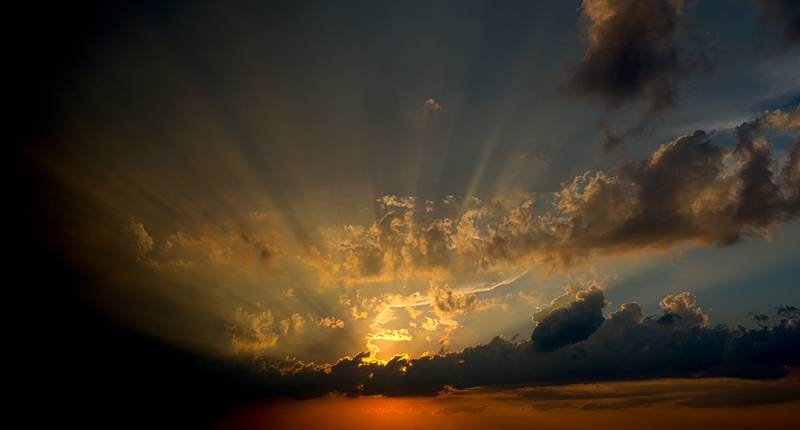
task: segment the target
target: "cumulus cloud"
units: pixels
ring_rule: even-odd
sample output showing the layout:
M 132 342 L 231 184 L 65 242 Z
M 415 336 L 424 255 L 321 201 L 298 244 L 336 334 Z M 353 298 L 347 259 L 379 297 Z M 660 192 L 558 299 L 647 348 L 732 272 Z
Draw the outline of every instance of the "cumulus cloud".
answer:
M 340 300 L 353 320 L 370 319 L 366 342 L 371 354 L 380 351 L 376 342 L 401 340 L 406 336 L 397 331 L 411 329 L 407 335 L 427 339 L 437 336 L 442 347 L 449 345 L 451 334 L 460 327 L 458 316 L 490 305 L 479 299 L 480 288 L 468 288 L 454 280 L 486 275 L 494 278 L 536 267 L 565 269 L 583 263 L 594 255 L 608 255 L 652 249 L 665 249 L 682 244 L 707 244 L 726 246 L 752 235 L 768 236 L 779 225 L 800 215 L 800 143 L 795 143 L 787 156 L 773 154 L 767 137 L 798 132 L 798 110 L 770 111 L 733 129 L 737 144 L 728 147 L 715 143 L 713 135 L 700 130 L 663 144 L 641 161 L 625 162 L 613 170 L 580 173 L 551 195 L 500 197 L 485 201 L 474 197 L 464 199 L 450 196 L 438 201 L 424 201 L 413 196 L 388 195 L 377 199 L 378 217 L 372 224 L 352 225 L 325 235 L 320 248 L 310 248 L 308 261 L 316 267 L 323 283 L 335 283 L 344 288 Z M 607 324 L 620 324 L 619 316 L 613 322 L 603 321 L 603 294 L 582 287 L 560 298 L 566 303 L 552 303 L 549 309 L 536 315 L 533 347 L 540 352 L 552 351 L 585 339 Z M 704 314 L 695 307 L 692 295 L 665 298 L 665 313 L 660 320 L 661 326 L 694 325 L 703 323 Z M 419 285 L 427 281 L 429 289 L 408 294 L 365 293 L 360 283 L 390 283 L 398 281 Z M 413 321 L 429 311 L 424 320 L 408 324 L 395 321 L 394 311 L 405 310 Z M 634 319 L 636 308 L 633 304 L 620 313 Z M 585 295 L 584 300 L 576 300 L 576 293 Z
M 302 343 L 304 339 L 313 338 L 321 333 L 312 333 L 315 330 L 331 329 L 335 330 L 344 329 L 345 323 L 342 319 L 332 316 L 326 316 L 318 318 L 311 314 L 304 315 L 296 312 L 282 316 L 269 309 L 252 312 L 239 307 L 233 315 L 228 330 L 228 334 L 233 352 L 245 356 L 256 356 L 281 349 L 286 343 L 291 344 Z M 387 331 L 375 335 L 375 339 L 382 339 L 409 340 L 407 331 Z
M 686 324 L 690 326 L 701 326 L 708 323 L 708 316 L 702 312 L 702 309 L 696 306 L 696 300 L 694 294 L 687 292 L 683 292 L 673 295 L 667 295 L 661 300 L 660 304 L 665 313 L 658 322 L 671 324 L 675 323 Z
M 421 327 L 425 330 L 428 331 L 436 331 L 439 325 L 439 320 L 434 318 L 426 317 Z
M 150 252 L 154 246 L 154 240 L 145 227 L 143 223 L 131 218 L 127 226 L 128 230 L 133 236 L 135 245 L 140 255 L 144 255 Z
M 459 294 L 454 292 L 449 286 L 438 286 L 434 284 L 429 288 L 429 293 L 434 309 L 438 314 L 445 315 L 468 312 L 476 307 L 478 299 L 474 293 Z
M 277 344 L 280 337 L 276 330 L 275 320 L 271 310 L 255 313 L 248 312 L 242 309 L 238 309 L 235 314 L 233 323 L 229 328 L 233 350 L 239 352 L 262 352 L 267 349 L 272 348 Z
M 437 318 L 433 319 L 426 318 L 426 320 L 423 324 L 423 329 L 431 331 L 435 330 L 440 327 L 444 329 L 443 335 L 439 340 L 439 344 L 446 346 L 450 344 L 450 338 L 454 331 L 460 327 L 459 322 L 454 318 L 458 315 L 464 314 L 476 309 L 480 303 L 476 293 L 468 292 L 454 292 L 448 285 L 440 286 L 432 283 L 428 291 L 428 296 L 430 304 Z
M 281 320 L 279 324 L 281 331 L 284 335 L 288 334 L 290 330 L 296 332 L 301 332 L 305 326 L 305 318 L 301 314 L 297 313 L 293 313 L 289 318 Z
M 350 283 L 417 277 L 444 279 L 454 274 L 496 269 L 500 267 L 529 267 L 535 264 L 566 267 L 578 264 L 595 254 L 611 254 L 646 249 L 664 249 L 683 243 L 731 245 L 745 236 L 767 235 L 779 224 L 796 218 L 800 210 L 800 141 L 795 143 L 784 163 L 774 157 L 767 139 L 768 131 L 797 133 L 798 109 L 786 112 L 771 111 L 736 128 L 737 144 L 731 147 L 715 144 L 713 135 L 700 130 L 662 145 L 643 161 L 625 163 L 611 171 L 586 172 L 573 177 L 551 196 L 524 196 L 520 198 L 498 198 L 487 201 L 449 197 L 437 202 L 422 202 L 412 197 L 386 196 L 378 200 L 382 213 L 371 225 L 351 225 L 331 237 L 323 249 L 314 249 L 312 260 L 326 278 Z
M 318 322 L 318 325 L 334 329 L 342 329 L 345 325 L 344 321 L 338 318 L 331 316 L 321 318 Z
M 575 292 L 568 291 L 567 296 L 573 296 L 575 300 L 565 306 L 538 312 L 534 315 L 534 319 L 537 323 L 531 337 L 534 349 L 541 352 L 554 350 L 565 345 L 585 340 L 600 327 L 604 320 L 602 311 L 606 304 L 603 292 L 598 288 L 594 286 L 588 289 Z
M 587 31 L 588 46 L 582 60 L 577 66 L 570 80 L 570 87 L 577 93 L 599 97 L 613 104 L 620 104 L 645 96 L 649 99 L 650 111 L 658 111 L 673 104 L 676 90 L 675 82 L 689 70 L 689 64 L 683 56 L 676 40 L 676 35 L 683 21 L 684 5 L 683 0 L 583 0 L 582 15 L 588 24 Z
M 516 343 L 497 337 L 489 343 L 446 354 L 426 355 L 416 359 L 401 355 L 382 363 L 372 361 L 368 352 L 345 358 L 332 365 L 272 361 L 264 358 L 258 362 L 265 378 L 282 394 L 306 396 L 338 391 L 352 395 L 373 395 L 435 394 L 449 387 L 463 388 L 501 384 L 544 384 L 591 380 L 642 379 L 661 377 L 730 376 L 748 378 L 773 378 L 785 375 L 789 368 L 800 365 L 800 322 L 796 316 L 783 318 L 774 325 L 752 329 L 707 325 L 707 319 L 695 302 L 694 296 L 687 292 L 666 296 L 661 302 L 663 313 L 646 317 L 637 303 L 624 304 L 605 319 L 596 312 L 606 304 L 602 292 L 595 288 L 569 292 L 573 300 L 550 310 L 545 319 L 555 315 L 568 329 L 560 333 L 571 333 L 571 324 L 565 321 L 571 317 L 578 321 L 577 326 L 594 329 L 585 339 L 565 342 L 559 347 L 542 349 L 536 345 L 538 335 L 534 334 L 532 340 Z
M 442 110 L 443 109 L 441 104 L 433 98 L 428 98 L 423 104 L 423 109 L 427 112 L 438 112 Z
M 268 267 L 280 250 L 275 244 L 282 242 L 272 219 L 265 213 L 259 212 L 250 217 L 251 225 L 245 221 L 237 222 L 237 226 L 208 224 L 178 230 L 159 240 L 149 234 L 142 222 L 131 219 L 126 227 L 133 236 L 135 245 L 139 250 L 139 262 L 156 269 L 185 269 L 234 264 L 240 267 Z
M 406 330 L 409 336 L 430 342 L 438 335 L 437 341 L 442 348 L 450 344 L 451 335 L 462 326 L 458 319 L 463 316 L 474 311 L 480 311 L 503 305 L 497 297 L 481 298 L 479 296 L 516 281 L 527 272 L 522 271 L 500 281 L 463 283 L 455 290 L 448 285 L 430 280 L 426 292 L 415 291 L 409 294 L 393 294 L 385 293 L 368 297 L 363 296 L 362 289 L 355 289 L 354 293 L 347 293 L 340 296 L 340 304 L 348 308 L 353 319 L 361 319 L 370 318 L 369 331 L 366 336 L 367 348 L 371 353 L 376 354 L 381 350 L 375 341 L 391 341 L 406 340 L 401 336 L 387 336 L 386 333 L 396 333 L 400 330 Z M 409 317 L 404 321 L 397 321 L 405 315 Z
M 483 242 L 488 233 L 486 223 L 498 216 L 503 216 L 502 212 L 484 204 L 478 199 L 461 200 L 454 198 L 447 198 L 439 202 L 420 202 L 412 197 L 386 196 L 378 200 L 382 213 L 379 219 L 370 225 L 349 225 L 328 240 L 323 250 L 312 249 L 309 261 L 325 274 L 324 279 L 343 279 L 348 282 L 375 281 L 423 275 L 435 278 L 452 270 L 469 270 L 489 264 L 488 256 L 483 253 Z
M 789 129 L 800 130 L 800 106 L 796 106 L 794 110 L 786 111 L 779 109 L 765 112 L 764 117 L 764 121 L 773 127 L 781 129 Z

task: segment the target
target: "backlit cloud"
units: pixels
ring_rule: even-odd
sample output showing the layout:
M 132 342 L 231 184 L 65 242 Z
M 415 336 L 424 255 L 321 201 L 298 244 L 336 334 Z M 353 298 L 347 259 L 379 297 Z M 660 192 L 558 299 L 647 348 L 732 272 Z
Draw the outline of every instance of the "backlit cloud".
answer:
M 684 10 L 684 1 L 677 0 L 584 0 L 582 7 L 583 16 L 588 23 L 587 31 L 588 45 L 583 59 L 577 66 L 570 82 L 571 88 L 576 92 L 602 98 L 613 104 L 619 104 L 641 97 L 649 99 L 650 111 L 657 111 L 673 104 L 676 90 L 675 82 L 685 72 L 687 67 L 676 41 L 676 34 L 680 26 Z
M 146 229 L 143 223 L 135 220 L 132 217 L 127 226 L 129 231 L 133 236 L 135 245 L 140 255 L 145 255 L 153 249 L 154 241 Z
M 777 225 L 796 218 L 800 202 L 799 143 L 795 143 L 785 161 L 781 162 L 772 155 L 766 131 L 797 129 L 797 111 L 771 111 L 736 128 L 737 142 L 735 146 L 718 146 L 711 134 L 701 130 L 682 136 L 660 146 L 647 158 L 637 162 L 627 162 L 612 171 L 589 171 L 575 176 L 550 196 L 493 199 L 485 201 L 476 198 L 460 199 L 449 197 L 437 202 L 421 202 L 413 197 L 385 196 L 378 200 L 381 211 L 378 220 L 369 225 L 348 225 L 342 231 L 332 234 L 322 250 L 314 248 L 313 259 L 324 280 L 338 280 L 351 283 L 420 277 L 443 280 L 454 274 L 501 268 L 534 266 L 569 267 L 581 263 L 593 255 L 607 255 L 647 249 L 664 249 L 683 243 L 730 245 L 748 235 L 768 235 Z
M 439 102 L 432 98 L 428 98 L 423 104 L 423 107 L 426 112 L 438 112 L 442 111 L 443 107 L 442 106 Z
M 280 339 L 272 312 L 268 310 L 258 313 L 252 313 L 239 309 L 236 314 L 233 325 L 230 328 L 232 345 L 235 351 L 250 352 L 262 352 L 267 349 L 274 347 Z

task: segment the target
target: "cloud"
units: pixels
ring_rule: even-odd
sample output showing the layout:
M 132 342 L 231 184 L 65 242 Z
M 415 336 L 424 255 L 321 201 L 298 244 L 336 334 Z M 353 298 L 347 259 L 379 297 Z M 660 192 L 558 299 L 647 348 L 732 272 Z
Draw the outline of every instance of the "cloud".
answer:
M 234 316 L 234 322 L 229 328 L 232 346 L 235 352 L 260 352 L 274 347 L 280 338 L 279 334 L 276 331 L 275 320 L 270 309 L 259 313 L 251 313 L 239 308 Z
M 319 325 L 334 329 L 342 329 L 345 325 L 344 321 L 338 318 L 331 316 L 321 318 L 318 322 L 318 326 Z
M 280 321 L 281 332 L 285 335 L 291 330 L 295 332 L 301 332 L 305 326 L 305 318 L 298 313 L 294 313 L 288 318 Z
M 646 160 L 625 164 L 612 173 L 588 172 L 575 178 L 557 193 L 555 204 L 557 217 L 550 225 L 557 234 L 548 246 L 553 255 L 560 256 L 563 262 L 579 261 L 594 252 L 611 253 L 644 248 L 666 248 L 681 242 L 691 242 L 724 245 L 735 243 L 743 236 L 769 233 L 776 225 L 797 217 L 798 184 L 795 173 L 797 162 L 790 159 L 780 171 L 776 171 L 764 133 L 764 121 L 756 120 L 742 125 L 737 129 L 739 140 L 735 148 L 722 147 L 712 142 L 712 136 L 702 131 L 680 137 L 660 147 Z
M 127 226 L 128 230 L 133 236 L 135 245 L 140 255 L 144 255 L 152 251 L 154 244 L 154 240 L 147 230 L 142 222 L 137 221 L 133 218 L 131 218 Z
M 434 318 L 426 317 L 421 327 L 425 330 L 428 331 L 436 331 L 439 325 L 439 320 Z
M 455 293 L 449 286 L 439 286 L 432 284 L 428 293 L 434 309 L 438 314 L 447 315 L 467 312 L 475 308 L 477 304 L 477 296 L 472 293 L 461 294 Z
M 697 408 L 710 407 L 774 404 L 795 401 L 800 393 L 800 387 L 794 378 L 770 382 L 716 378 L 707 380 L 687 379 L 678 381 L 666 379 L 609 383 L 579 384 L 555 387 L 549 386 L 519 388 L 508 401 L 533 401 L 532 409 L 541 410 L 561 408 L 586 410 L 619 409 L 649 406 L 660 404 Z
M 127 226 L 128 230 L 133 234 L 136 246 L 139 251 L 139 262 L 156 269 L 174 269 L 205 268 L 224 265 L 235 265 L 239 267 L 268 267 L 280 251 L 276 243 L 281 243 L 280 236 L 274 225 L 274 221 L 265 213 L 258 213 L 249 218 L 255 223 L 247 226 L 245 221 L 237 222 L 237 226 L 205 224 L 178 230 L 159 240 L 150 235 L 142 222 L 131 219 Z
M 190 233 L 179 231 L 169 236 L 165 241 L 163 253 L 166 254 L 187 256 L 190 260 L 214 264 L 226 264 L 233 261 L 268 262 L 278 252 L 275 246 L 263 239 L 255 237 L 245 231 L 230 230 L 213 227 L 206 227 L 195 233 Z
M 727 376 L 746 378 L 775 378 L 785 375 L 789 368 L 800 366 L 800 321 L 795 317 L 782 319 L 773 326 L 763 326 L 753 329 L 710 326 L 691 293 L 685 292 L 667 296 L 661 302 L 663 311 L 660 315 L 644 316 L 639 304 L 627 303 L 604 319 L 596 312 L 606 304 L 602 292 L 595 288 L 569 292 L 573 300 L 550 311 L 544 318 L 557 318 L 567 329 L 573 326 L 565 320 L 574 318 L 577 326 L 595 329 L 584 340 L 573 337 L 559 348 L 540 348 L 535 344 L 542 340 L 534 333 L 532 340 L 516 343 L 497 337 L 489 343 L 446 354 L 427 355 L 414 359 L 400 355 L 386 362 L 371 361 L 369 352 L 345 358 L 332 365 L 274 361 L 263 358 L 258 362 L 269 385 L 284 394 L 320 395 L 332 391 L 355 395 L 387 395 L 434 394 L 451 387 L 458 389 L 503 384 L 549 384 L 591 380 L 640 379 L 671 377 L 704 377 Z M 605 401 L 597 404 L 582 403 L 588 408 L 622 406 Z M 560 331 L 568 337 L 572 329 Z
M 794 0 L 756 0 L 762 12 L 762 16 L 769 26 L 774 26 L 778 28 L 784 41 L 790 44 L 795 44 L 800 43 L 800 3 Z
M 625 133 L 621 134 L 615 132 L 608 124 L 604 123 L 601 126 L 601 145 L 604 152 L 608 153 L 612 152 L 622 146 L 625 140 Z
M 574 293 L 574 301 L 566 306 L 548 310 L 543 316 L 541 311 L 534 315 L 534 319 L 537 323 L 531 337 L 534 349 L 541 352 L 551 351 L 566 345 L 585 340 L 600 327 L 604 320 L 602 311 L 606 304 L 603 292 L 599 288 L 594 287 Z
M 776 308 L 777 314 L 782 317 L 791 318 L 800 318 L 800 308 L 793 306 L 780 306 Z
M 442 111 L 443 107 L 442 106 L 439 102 L 432 98 L 428 98 L 423 104 L 423 108 L 426 113 L 429 112 L 438 112 Z
M 583 262 L 593 255 L 606 255 L 649 249 L 665 249 L 683 243 L 730 245 L 746 236 L 770 234 L 777 225 L 795 219 L 800 211 L 800 138 L 783 162 L 773 156 L 767 137 L 771 132 L 798 133 L 798 109 L 790 111 L 770 111 L 736 128 L 737 143 L 733 147 L 717 145 L 712 134 L 699 130 L 664 144 L 643 160 L 625 162 L 612 171 L 584 172 L 570 179 L 550 196 L 499 197 L 486 201 L 475 198 L 459 199 L 451 196 L 436 202 L 391 195 L 378 199 L 380 217 L 372 224 L 352 225 L 331 234 L 321 249 L 314 248 L 309 259 L 321 272 L 320 278 L 347 284 L 415 278 L 427 278 L 441 281 L 460 274 L 533 266 L 570 267 Z
M 478 199 L 459 200 L 455 198 L 447 198 L 439 202 L 419 202 L 415 198 L 389 195 L 378 199 L 381 212 L 379 219 L 370 225 L 349 225 L 339 232 L 334 232 L 324 245 L 323 250 L 312 249 L 309 260 L 324 274 L 323 279 L 340 279 L 350 282 L 379 281 L 402 277 L 427 276 L 433 278 L 445 276 L 452 270 L 469 270 L 489 264 L 481 243 L 485 234 L 484 222 L 497 216 L 503 216 L 501 212 L 486 206 Z
M 800 106 L 796 106 L 794 110 L 788 111 L 784 111 L 780 109 L 765 112 L 764 117 L 764 121 L 773 127 L 781 129 L 789 129 L 800 130 Z
M 344 329 L 345 321 L 332 316 L 317 318 L 310 314 L 305 316 L 299 313 L 291 313 L 282 318 L 269 309 L 262 311 L 251 312 L 240 308 L 234 314 L 228 332 L 231 346 L 234 353 L 249 356 L 258 356 L 285 345 L 284 342 L 294 343 L 301 342 L 304 337 L 314 337 L 313 330 L 320 330 L 324 327 L 330 329 Z
M 406 329 L 383 329 L 375 333 L 370 334 L 369 337 L 370 340 L 379 340 L 402 341 L 409 341 L 413 339 L 408 330 Z
M 588 23 L 587 31 L 588 45 L 583 58 L 576 68 L 569 83 L 572 90 L 579 94 L 596 96 L 616 105 L 646 96 L 649 101 L 651 113 L 673 105 L 676 89 L 674 83 L 688 71 L 689 65 L 686 58 L 682 57 L 676 39 L 676 34 L 683 20 L 684 4 L 683 0 L 584 0 L 582 10 L 583 17 Z
M 682 292 L 674 295 L 667 295 L 661 300 L 660 304 L 665 313 L 659 321 L 673 323 L 676 318 L 680 324 L 687 324 L 691 326 L 701 326 L 708 323 L 708 317 L 695 303 L 696 300 L 694 294 L 687 292 Z
M 524 273 L 532 267 L 567 270 L 596 256 L 668 249 L 681 244 L 729 246 L 750 235 L 769 236 L 778 225 L 796 218 L 800 210 L 800 144 L 796 143 L 786 157 L 773 155 L 767 137 L 797 132 L 798 110 L 769 111 L 733 130 L 737 144 L 725 146 L 716 143 L 714 134 L 699 130 L 661 145 L 642 160 L 625 162 L 612 170 L 585 172 L 573 177 L 550 195 L 497 196 L 489 200 L 448 196 L 437 202 L 409 196 L 387 195 L 377 199 L 378 213 L 375 222 L 325 232 L 320 247 L 310 247 L 307 262 L 317 269 L 321 283 L 341 287 L 340 303 L 354 320 L 370 319 L 365 339 L 369 351 L 375 354 L 385 342 L 402 341 L 398 331 L 405 329 L 412 338 L 437 339 L 443 348 L 449 345 L 452 333 L 461 327 L 458 316 L 491 306 L 490 300 L 481 300 L 479 294 L 514 281 L 509 273 Z M 554 315 L 537 315 L 534 348 L 549 352 L 583 340 L 604 324 L 602 293 L 587 293 L 586 301 L 575 301 L 577 290 L 562 298 L 574 304 L 550 305 Z M 702 312 L 695 309 L 691 294 L 666 299 L 661 325 L 701 324 Z M 400 281 L 410 287 L 407 294 L 388 294 L 384 288 Z M 505 277 L 507 281 L 465 286 L 465 280 L 478 276 L 495 281 Z M 424 317 L 420 322 L 398 322 L 396 312 L 407 312 L 411 320 Z M 632 304 L 624 313 L 631 314 L 635 309 Z

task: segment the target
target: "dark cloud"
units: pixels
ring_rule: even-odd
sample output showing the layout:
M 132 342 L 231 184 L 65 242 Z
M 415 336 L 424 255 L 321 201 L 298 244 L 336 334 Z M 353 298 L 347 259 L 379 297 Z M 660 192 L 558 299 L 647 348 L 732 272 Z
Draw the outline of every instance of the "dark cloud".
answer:
M 780 193 L 779 186 L 772 181 L 772 173 L 770 166 L 772 159 L 769 146 L 761 142 L 756 134 L 761 127 L 760 120 L 741 124 L 737 129 L 737 145 L 735 151 L 742 156 L 742 167 L 739 172 L 739 176 L 741 183 L 741 199 L 748 204 L 738 206 L 736 218 L 743 222 L 759 224 L 770 224 L 776 221 L 775 217 L 780 217 L 782 213 L 781 208 L 785 203 Z
M 791 318 L 800 318 L 800 308 L 793 306 L 780 306 L 776 308 L 777 314 L 782 317 Z
M 676 90 L 675 83 L 688 69 L 688 62 L 683 58 L 676 41 L 676 34 L 682 22 L 684 4 L 683 0 L 584 0 L 582 9 L 583 17 L 588 23 L 587 33 L 588 45 L 583 59 L 577 66 L 569 83 L 571 89 L 577 93 L 599 97 L 615 105 L 621 104 L 645 96 L 649 101 L 649 111 L 655 112 L 673 104 Z
M 621 148 L 625 143 L 643 135 L 646 131 L 648 126 L 648 122 L 652 117 L 652 115 L 645 115 L 642 119 L 631 125 L 620 129 L 614 129 L 608 123 L 603 122 L 600 126 L 601 141 L 600 139 L 601 149 L 606 153 L 611 153 Z
M 776 25 L 778 28 L 784 41 L 790 44 L 795 44 L 800 43 L 800 2 L 793 0 L 757 0 L 762 12 L 762 14 L 769 26 Z
M 599 326 L 583 340 L 573 340 L 556 349 L 538 347 L 536 343 L 542 340 L 534 333 L 531 341 L 516 343 L 497 337 L 487 344 L 467 348 L 459 352 L 425 356 L 415 359 L 398 356 L 383 364 L 368 361 L 369 353 L 345 358 L 331 366 L 267 360 L 258 361 L 267 387 L 276 393 L 300 397 L 320 395 L 334 391 L 352 395 L 433 395 L 451 387 L 458 389 L 503 384 L 551 384 L 586 381 L 672 377 L 700 377 L 729 376 L 745 378 L 777 378 L 785 375 L 791 367 L 800 366 L 800 319 L 784 318 L 772 326 L 753 329 L 708 325 L 706 315 L 696 306 L 694 296 L 686 292 L 667 296 L 661 301 L 662 315 L 644 316 L 640 306 L 634 303 L 624 304 L 604 321 L 598 313 L 605 303 L 602 292 L 593 288 L 573 292 L 575 300 L 551 310 L 548 315 L 558 315 L 558 319 L 574 318 L 586 322 L 582 327 L 594 327 L 599 317 Z M 621 407 L 624 401 L 599 404 L 583 403 L 589 408 Z M 565 322 L 560 339 L 571 338 L 572 325 Z M 671 323 L 662 323 L 666 315 L 671 316 Z
M 622 146 L 624 142 L 624 137 L 616 132 L 607 124 L 603 123 L 601 126 L 601 144 L 604 152 L 608 153 L 613 151 Z
M 662 145 L 645 160 L 624 165 L 611 174 L 600 172 L 577 177 L 558 194 L 556 206 L 562 210 L 563 231 L 568 232 L 553 251 L 559 251 L 563 258 L 575 258 L 592 251 L 609 251 L 650 247 L 666 247 L 679 242 L 688 241 L 726 245 L 737 241 L 743 236 L 768 233 L 775 225 L 796 218 L 800 204 L 800 176 L 797 172 L 800 142 L 795 144 L 784 166 L 777 166 L 765 136 L 767 129 L 792 130 L 797 109 L 791 114 L 775 110 L 753 121 L 744 123 L 737 128 L 737 144 L 733 149 L 714 144 L 711 135 L 701 130 Z
M 576 296 L 576 300 L 565 307 L 552 310 L 540 319 L 533 332 L 531 337 L 534 349 L 540 352 L 551 351 L 566 345 L 585 340 L 598 329 L 604 320 L 602 310 L 606 304 L 603 292 L 595 287 L 585 291 L 580 291 Z

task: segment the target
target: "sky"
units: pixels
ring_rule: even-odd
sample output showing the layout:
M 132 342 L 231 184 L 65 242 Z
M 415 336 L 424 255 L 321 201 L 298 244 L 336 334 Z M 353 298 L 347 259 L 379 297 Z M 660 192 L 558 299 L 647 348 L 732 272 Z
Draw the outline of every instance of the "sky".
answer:
M 717 426 L 749 419 L 726 414 L 738 404 L 749 418 L 771 414 L 778 424 L 798 400 L 795 369 L 800 362 L 800 222 L 800 3 L 790 0 L 586 0 L 526 2 L 120 2 L 55 6 L 45 19 L 35 10 L 21 11 L 20 25 L 34 21 L 43 31 L 26 31 L 21 56 L 18 148 L 31 256 L 29 295 L 48 304 L 42 313 L 81 336 L 74 361 L 92 379 L 102 379 L 90 364 L 109 351 L 101 343 L 110 338 L 126 369 L 137 365 L 155 384 L 186 360 L 203 379 L 239 392 L 236 406 L 272 399 L 223 420 L 223 427 L 268 422 L 279 410 L 287 413 L 284 428 L 296 428 L 304 416 L 340 415 L 336 423 L 357 423 L 393 415 L 482 428 L 501 418 L 510 428 L 538 414 L 542 423 L 571 416 L 570 408 L 584 411 L 569 425 L 663 412 L 666 423 L 679 418 L 673 408 L 686 408 Z M 367 419 L 352 411 L 379 410 Z M 664 394 L 679 385 L 679 397 Z M 603 396 L 574 394 L 587 389 Z

